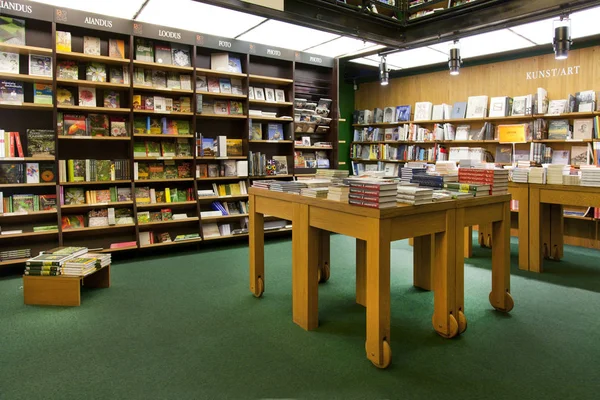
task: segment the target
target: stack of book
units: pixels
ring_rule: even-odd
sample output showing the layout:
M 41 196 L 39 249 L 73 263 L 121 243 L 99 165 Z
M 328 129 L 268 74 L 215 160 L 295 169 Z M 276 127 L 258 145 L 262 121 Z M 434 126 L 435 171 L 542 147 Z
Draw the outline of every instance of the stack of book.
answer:
M 461 168 L 459 171 L 459 182 L 464 183 L 472 183 L 477 184 L 490 185 L 490 195 L 500 195 L 508 193 L 508 184 L 509 172 L 507 169 L 487 168 Z
M 563 175 L 562 177 L 563 181 L 563 185 L 572 185 L 579 186 L 581 183 L 581 178 L 578 174 L 574 175 L 569 174 L 567 175 Z
M 111 255 L 109 254 L 86 253 L 78 257 L 72 258 L 66 261 L 61 269 L 62 275 L 73 276 L 85 276 L 103 267 L 110 265 L 111 261 Z
M 277 181 L 272 183 L 271 182 L 269 189 L 272 191 L 290 193 L 296 194 L 300 194 L 300 190 L 307 187 L 305 183 L 297 181 Z
M 59 247 L 50 250 L 41 252 L 38 256 L 31 258 L 26 261 L 25 275 L 52 276 L 62 275 L 64 264 L 69 260 L 87 253 L 88 249 L 84 247 Z
M 517 165 L 517 168 L 513 169 L 512 174 L 512 181 L 516 183 L 526 183 L 528 182 L 529 172 L 529 164 L 528 162 L 526 167 L 522 167 L 519 165 Z
M 546 169 L 542 167 L 531 167 L 529 173 L 529 183 L 540 184 L 545 184 L 546 182 Z
M 396 207 L 397 184 L 395 181 L 387 180 L 378 180 L 358 179 L 349 181 L 349 203 L 355 205 L 366 207 L 382 209 Z
M 16 250 L 9 250 L 1 251 L 0 254 L 0 261 L 5 261 L 24 258 L 28 258 L 31 257 L 31 249 L 20 249 Z
M 563 183 L 563 176 L 566 167 L 568 172 L 569 167 L 561 164 L 550 164 L 547 168 L 547 184 L 557 184 L 559 185 Z
M 346 203 L 348 203 L 349 197 L 349 185 L 337 184 L 339 185 L 330 186 L 327 197 L 328 200 L 336 201 Z
M 471 196 L 478 197 L 490 196 L 491 186 L 489 185 L 481 184 L 459 183 L 448 183 L 443 186 L 447 191 L 454 192 L 465 193 L 469 193 Z
M 327 187 L 314 187 L 312 188 L 302 188 L 300 192 L 301 195 L 303 196 L 315 198 L 322 198 L 324 199 L 328 197 L 329 188 Z
M 269 190 L 272 183 L 277 183 L 277 181 L 275 180 L 254 180 L 251 187 L 256 188 Z
M 581 186 L 600 187 L 600 168 L 593 166 L 581 166 Z
M 417 205 L 427 204 L 433 202 L 433 189 L 426 188 L 422 188 L 414 186 L 398 185 L 397 188 L 397 197 L 396 195 L 397 202 L 406 204 Z
M 456 182 L 458 178 L 456 175 L 437 175 L 422 173 L 420 174 L 414 175 L 410 181 L 412 183 L 416 183 L 420 186 L 436 188 L 443 188 L 445 183 L 452 182 Z
M 338 184 L 342 183 L 343 179 L 348 178 L 349 170 L 323 169 L 318 169 L 315 175 L 315 179 L 324 179 L 329 180 L 331 184 Z
M 421 174 L 425 174 L 427 170 L 425 163 L 415 162 L 408 162 L 405 167 L 401 169 L 401 182 L 411 182 L 414 175 Z

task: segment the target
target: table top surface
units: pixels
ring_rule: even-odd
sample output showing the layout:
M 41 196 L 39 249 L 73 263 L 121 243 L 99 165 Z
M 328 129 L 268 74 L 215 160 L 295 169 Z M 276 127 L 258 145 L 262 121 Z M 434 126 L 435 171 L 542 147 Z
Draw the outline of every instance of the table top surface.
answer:
M 576 192 L 595 193 L 600 194 L 600 187 L 595 187 L 576 185 L 567 185 L 545 184 L 529 184 L 530 188 L 551 190 L 560 191 Z
M 289 202 L 290 207 L 294 203 L 306 204 L 313 206 L 365 217 L 382 219 L 410 215 L 449 210 L 449 209 L 475 207 L 506 202 L 510 202 L 511 198 L 510 194 L 504 195 L 497 195 L 478 198 L 474 197 L 472 198 L 456 200 L 435 202 L 421 205 L 414 205 L 398 203 L 396 207 L 384 209 L 378 209 L 359 206 L 327 199 L 318 199 L 294 194 L 271 191 L 267 189 L 255 188 L 250 187 L 248 191 L 251 195 Z

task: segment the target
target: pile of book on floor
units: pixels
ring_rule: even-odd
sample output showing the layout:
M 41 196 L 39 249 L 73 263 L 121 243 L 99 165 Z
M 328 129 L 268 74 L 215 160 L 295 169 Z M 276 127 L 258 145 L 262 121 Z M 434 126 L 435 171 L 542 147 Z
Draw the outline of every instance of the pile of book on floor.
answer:
M 512 181 L 516 183 L 528 183 L 530 165 L 529 161 L 519 161 L 516 168 L 512 170 Z
M 568 172 L 569 166 L 564 165 L 560 164 L 549 164 L 547 167 L 546 184 L 555 184 L 559 185 L 563 184 L 563 175 L 566 169 Z
M 0 254 L 0 261 L 6 261 L 31 257 L 31 249 L 17 249 L 13 250 L 9 250 L 1 251 Z
M 305 183 L 297 181 L 277 181 L 269 184 L 269 190 L 278 192 L 282 192 L 296 194 L 300 194 L 300 190 L 307 187 Z
M 600 168 L 593 166 L 585 166 L 581 165 L 581 186 L 600 187 Z
M 396 207 L 397 186 L 397 182 L 392 180 L 358 179 L 349 180 L 349 203 L 355 205 L 372 208 L 378 208 L 380 209 Z
M 490 195 L 499 195 L 508 194 L 508 190 L 509 170 L 496 168 L 493 163 L 480 163 L 477 168 L 459 168 L 458 181 L 461 183 L 468 183 L 490 185 Z
M 60 275 L 71 276 L 85 276 L 111 263 L 111 254 L 88 253 L 88 248 L 84 247 L 59 247 L 51 250 L 41 252 L 38 256 L 31 258 L 26 261 L 25 275 L 40 276 L 56 276 Z
M 417 205 L 432 203 L 433 199 L 433 194 L 434 190 L 430 188 L 421 187 L 398 184 L 397 187 L 397 197 L 396 195 L 397 202 L 406 204 Z
M 330 186 L 328 191 L 327 198 L 329 200 L 341 202 L 348 203 L 349 197 L 349 189 L 350 189 L 349 185 L 339 184 L 335 184 L 337 185 Z
M 529 173 L 529 183 L 540 184 L 545 184 L 546 182 L 546 169 L 542 167 L 531 167 Z

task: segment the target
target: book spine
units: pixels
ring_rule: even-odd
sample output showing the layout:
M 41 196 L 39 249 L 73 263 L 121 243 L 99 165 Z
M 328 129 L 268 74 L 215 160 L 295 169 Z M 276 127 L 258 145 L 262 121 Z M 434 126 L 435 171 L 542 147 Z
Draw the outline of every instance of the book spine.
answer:
M 376 196 L 361 194 L 350 193 L 348 197 L 352 199 L 361 200 L 371 202 L 378 204 L 380 203 L 380 197 Z
M 374 208 L 378 209 L 380 204 L 376 203 L 352 199 L 349 199 L 349 204 L 357 205 L 362 206 L 368 207 L 370 208 Z
M 20 136 L 19 132 L 14 132 L 15 136 L 15 140 L 18 153 L 18 157 L 24 157 L 24 154 L 20 138 Z
M 9 135 L 9 157 L 15 157 L 15 133 L 17 132 L 10 132 Z

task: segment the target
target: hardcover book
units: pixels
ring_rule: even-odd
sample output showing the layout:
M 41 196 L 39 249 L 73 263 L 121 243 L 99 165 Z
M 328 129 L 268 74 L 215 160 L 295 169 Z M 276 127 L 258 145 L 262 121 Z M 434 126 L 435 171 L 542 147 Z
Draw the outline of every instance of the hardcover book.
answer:
M 109 73 L 110 71 L 109 79 L 110 83 L 124 84 L 124 79 L 123 68 L 118 66 L 115 67 L 111 67 Z
M 34 83 L 33 90 L 34 88 L 34 104 L 47 104 L 52 105 L 52 84 L 46 84 Z
M 239 101 L 230 101 L 230 114 L 235 115 L 241 115 L 244 113 L 243 110 L 243 103 Z
M 570 137 L 570 129 L 569 120 L 553 120 L 549 122 L 548 139 L 553 140 L 565 140 Z
M 183 90 L 192 90 L 191 81 L 191 76 L 187 74 L 180 74 L 180 88 Z
M 78 80 L 78 65 L 76 61 L 66 60 L 57 61 L 57 79 L 63 79 Z
M 0 43 L 4 43 L 12 45 L 26 45 L 25 34 L 25 20 L 6 16 L 2 16 L 0 19 Z
M 227 155 L 228 156 L 241 156 L 243 155 L 242 144 L 242 139 L 226 139 Z
M 165 64 L 172 65 L 171 48 L 169 45 L 157 44 L 155 46 L 155 62 L 161 64 Z
M 208 79 L 208 91 L 212 93 L 220 93 L 220 88 L 219 81 L 216 79 L 218 78 L 210 77 Z
M 417 121 L 426 121 L 431 120 L 432 116 L 433 104 L 430 102 L 417 102 L 415 105 L 415 109 L 414 120 Z
M 125 118 L 123 117 L 112 116 L 110 119 L 110 132 L 111 136 L 116 137 L 125 137 L 129 136 L 127 122 Z
M 196 78 L 196 91 L 199 92 L 208 92 L 208 88 L 207 77 L 202 75 L 197 75 Z
M 8 73 L 19 74 L 19 54 L 15 53 L 4 52 L 0 52 L 0 72 L 4 72 Z
M 251 131 L 250 140 L 262 140 L 262 124 L 260 123 L 251 123 Z
M 67 215 L 61 217 L 62 221 L 62 230 L 67 230 L 72 229 L 81 228 L 85 227 L 84 219 L 83 215 Z
M 469 96 L 467 104 L 467 111 L 466 118 L 483 118 L 487 115 L 488 103 L 488 96 L 482 95 L 484 96 Z
M 234 94 L 238 95 L 242 95 L 244 94 L 242 80 L 238 78 L 231 78 L 231 93 Z
M 226 93 L 231 94 L 232 92 L 231 82 L 229 78 L 220 78 L 219 81 L 220 92 L 222 93 Z
M 56 50 L 60 52 L 71 52 L 71 32 L 57 31 L 56 34 Z
M 255 100 L 255 92 L 254 87 L 249 87 L 249 89 L 248 96 L 249 100 Z
M 107 75 L 106 72 L 106 68 L 105 64 L 93 62 L 94 63 L 89 63 L 86 67 L 86 80 L 90 81 L 99 82 L 106 82 Z
M 81 182 L 86 180 L 86 160 L 67 160 L 68 180 L 70 182 Z
M 67 136 L 87 136 L 86 123 L 86 117 L 83 115 L 65 114 L 63 118 L 63 134 Z
M 83 188 L 69 187 L 65 187 L 65 205 L 78 205 L 85 204 L 85 199 L 84 192 Z
M 254 90 L 254 94 L 255 100 L 261 101 L 265 101 L 265 93 L 263 88 L 259 88 L 255 87 Z
M 54 131 L 48 130 L 27 129 L 26 133 L 27 141 L 27 153 L 29 157 L 44 156 L 53 156 L 55 153 L 55 138 Z
M 96 37 L 84 36 L 83 39 L 83 52 L 84 54 L 93 55 L 101 55 L 101 45 L 100 38 Z
M 108 117 L 103 114 L 89 114 L 88 116 L 90 135 L 93 136 L 108 136 Z
M 191 60 L 189 48 L 184 46 L 172 45 L 171 51 L 172 59 L 172 64 L 177 66 L 184 67 L 191 67 Z
M 167 88 L 167 79 L 166 72 L 158 70 L 152 70 L 152 87 L 157 88 Z
M 115 91 L 104 91 L 104 107 L 111 108 L 119 108 L 120 104 L 120 96 L 119 92 Z
M 453 104 L 452 110 L 451 119 L 463 119 L 466 117 L 466 113 L 467 103 L 465 102 L 457 102 Z
M 400 122 L 403 121 L 408 121 L 410 120 L 411 110 L 411 106 L 409 105 L 402 105 L 396 107 L 396 121 Z M 366 121 L 362 122 L 366 124 Z
M 79 101 L 78 105 L 81 106 L 92 107 L 96 107 L 96 91 L 95 87 L 85 87 L 79 86 Z
M 275 97 L 274 90 L 271 88 L 265 88 L 265 97 L 267 102 L 275 102 Z
M 590 157 L 591 149 L 587 146 L 571 146 L 571 163 L 576 166 L 583 165 L 590 165 Z
M 217 114 L 224 115 L 229 114 L 229 103 L 226 101 L 220 101 L 216 100 L 214 104 L 214 113 Z
M 136 60 L 146 62 L 154 62 L 154 47 L 152 41 L 140 38 L 136 38 L 135 47 L 135 54 Z
M 124 59 L 125 57 L 125 45 L 123 40 L 117 39 L 109 39 L 109 57 L 113 58 Z
M 176 155 L 179 156 L 191 156 L 191 148 L 190 144 L 188 140 L 183 138 L 178 138 L 176 142 Z
M 283 140 L 284 138 L 283 128 L 283 124 L 277 123 L 273 124 L 269 123 L 271 124 L 268 124 L 268 139 L 271 140 Z
M 75 105 L 74 97 L 72 92 L 67 88 L 63 88 L 59 87 L 57 89 L 57 105 L 72 105 L 70 106 Z
M 19 82 L 4 80 L 0 80 L 0 103 L 11 104 L 21 104 L 24 100 L 23 87 L 23 83 Z
M 5 184 L 9 184 L 24 183 L 24 172 L 22 164 L 2 163 L 0 165 L 0 183 Z
M 285 92 L 281 89 L 275 89 L 275 94 L 276 102 L 285 102 Z
M 167 88 L 176 89 L 180 89 L 181 87 L 180 74 L 176 72 L 168 72 L 166 75 Z
M 50 56 L 46 56 L 30 54 L 29 57 L 29 75 L 51 77 L 52 75 L 52 59 Z
M 573 140 L 581 140 L 592 139 L 593 132 L 594 126 L 594 119 L 576 119 L 573 123 Z

